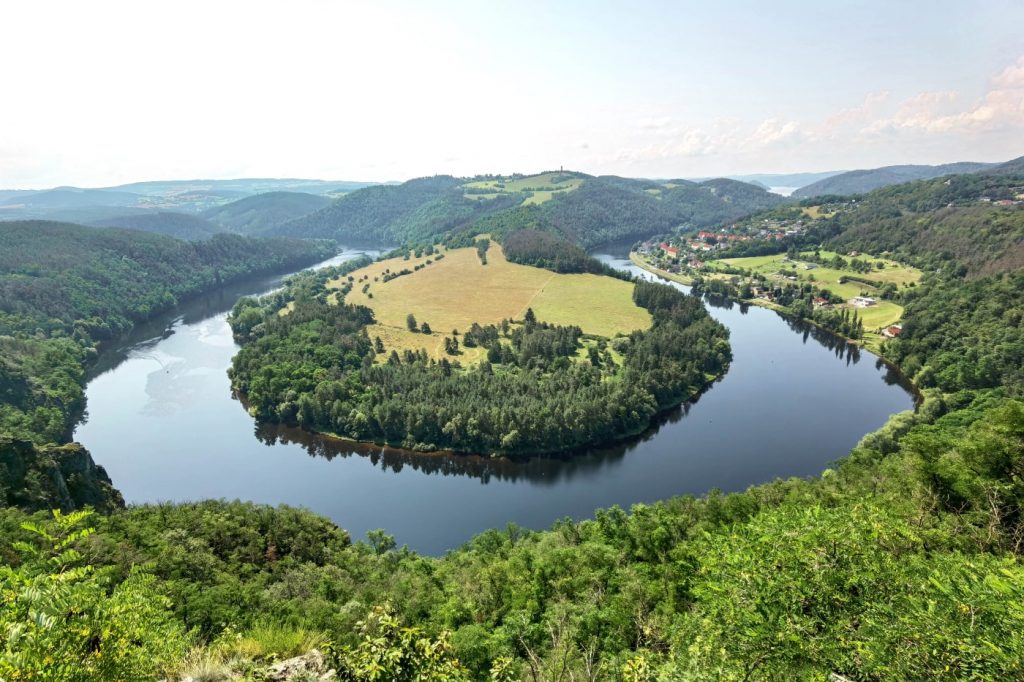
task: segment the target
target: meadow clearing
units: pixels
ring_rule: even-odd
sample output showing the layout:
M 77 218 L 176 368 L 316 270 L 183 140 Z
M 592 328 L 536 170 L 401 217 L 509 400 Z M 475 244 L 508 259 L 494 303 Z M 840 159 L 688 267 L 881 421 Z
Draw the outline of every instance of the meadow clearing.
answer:
M 866 296 L 874 298 L 879 302 L 875 305 L 857 309 L 866 331 L 871 332 L 896 323 L 901 319 L 903 307 L 893 302 L 880 300 L 878 288 L 864 283 L 851 280 L 840 283 L 843 278 L 860 277 L 882 284 L 892 283 L 901 289 L 920 280 L 921 272 L 915 268 L 890 260 L 860 254 L 857 259 L 869 262 L 874 268 L 868 273 L 859 273 L 849 269 L 838 269 L 817 265 L 809 270 L 804 268 L 806 261 L 799 260 L 793 261 L 786 260 L 785 253 L 776 255 L 726 259 L 717 262 L 731 266 L 745 269 L 764 276 L 771 282 L 781 282 L 786 281 L 780 271 L 795 272 L 800 282 L 813 282 L 816 286 L 826 288 L 848 302 L 856 296 Z M 842 254 L 826 251 L 819 251 L 820 258 L 829 259 Z M 842 255 L 844 259 L 851 260 L 848 256 Z M 708 264 L 713 266 L 716 260 Z
M 517 192 L 532 192 L 532 196 L 524 200 L 523 205 L 540 204 L 550 200 L 555 194 L 567 192 L 577 189 L 582 184 L 582 178 L 577 177 L 558 172 L 547 173 L 519 178 L 503 178 L 467 183 L 464 187 L 476 190 L 494 190 L 487 193 L 466 193 L 465 198 L 473 199 L 495 198 L 501 194 Z
M 356 283 L 345 299 L 348 303 L 365 305 L 373 310 L 377 323 L 367 329 L 371 337 L 380 336 L 387 350 L 424 349 L 434 358 L 444 357 L 443 339 L 457 329 L 461 335 L 474 322 L 484 325 L 500 323 L 504 319 L 522 320 L 528 307 L 532 308 L 538 320 L 561 325 L 579 325 L 585 334 L 608 337 L 648 328 L 651 323 L 650 313 L 632 303 L 632 283 L 609 277 L 590 274 L 559 274 L 539 268 L 511 263 L 506 260 L 499 244 L 492 242 L 487 254 L 487 265 L 481 264 L 475 248 L 446 250 L 438 247 L 444 258 L 437 260 L 437 254 L 406 260 L 400 257 L 377 262 L 350 274 Z M 419 323 L 427 321 L 433 333 L 429 335 L 408 331 L 406 320 L 411 312 Z M 464 349 L 459 358 L 465 365 L 483 358 L 481 349 Z M 383 283 L 384 273 L 412 269 L 411 273 Z M 334 280 L 327 285 L 331 288 L 341 288 L 345 280 Z

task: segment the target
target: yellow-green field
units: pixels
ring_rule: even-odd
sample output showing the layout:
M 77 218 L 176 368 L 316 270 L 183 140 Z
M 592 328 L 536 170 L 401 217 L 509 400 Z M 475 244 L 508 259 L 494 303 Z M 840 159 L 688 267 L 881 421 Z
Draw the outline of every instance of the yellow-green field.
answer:
M 494 198 L 502 194 L 531 191 L 533 195 L 525 200 L 522 205 L 539 204 L 549 200 L 556 194 L 567 192 L 577 189 L 582 183 L 582 179 L 577 177 L 559 178 L 564 174 L 560 172 L 547 173 L 519 178 L 505 178 L 467 183 L 464 187 L 476 190 L 492 190 L 485 194 L 467 193 L 463 196 L 470 199 Z
M 585 333 L 608 337 L 650 327 L 650 313 L 632 303 L 632 283 L 592 274 L 557 274 L 550 271 L 507 262 L 499 244 L 492 242 L 487 254 L 488 265 L 481 265 L 475 247 L 444 251 L 444 259 L 436 260 L 436 255 L 405 260 L 397 258 L 375 263 L 351 273 L 356 282 L 345 300 L 349 303 L 365 305 L 373 310 L 378 323 L 367 330 L 371 336 L 380 336 L 387 349 L 426 349 L 434 358 L 443 356 L 443 338 L 457 329 L 462 335 L 472 323 L 495 324 L 504 319 L 522 319 L 527 309 L 531 307 L 539 320 L 562 325 L 579 325 Z M 425 335 L 408 331 L 405 320 L 411 312 L 419 322 L 428 322 L 434 334 Z M 395 272 L 425 264 L 428 259 L 433 261 L 418 271 L 384 282 L 380 279 L 386 270 Z M 477 349 L 466 349 L 459 361 L 470 362 L 477 358 Z M 327 284 L 332 288 L 341 288 L 343 279 Z M 370 287 L 365 294 L 362 289 L 368 282 Z
M 901 321 L 903 309 L 898 304 L 880 299 L 876 288 L 854 281 L 838 284 L 841 277 L 860 276 L 883 284 L 891 282 L 901 289 L 920 280 L 922 273 L 915 268 L 890 260 L 878 258 L 862 254 L 856 257 L 874 264 L 880 262 L 884 265 L 882 269 L 873 269 L 870 273 L 862 274 L 849 270 L 838 270 L 821 266 L 806 271 L 802 266 L 806 261 L 784 261 L 785 255 L 776 255 L 726 259 L 708 262 L 706 266 L 714 270 L 716 262 L 751 271 L 765 276 L 769 282 L 786 282 L 778 272 L 784 269 L 788 272 L 795 270 L 799 281 L 812 281 L 819 287 L 828 289 L 848 301 L 856 296 L 863 295 L 875 298 L 878 302 L 875 306 L 856 309 L 864 324 L 865 331 L 864 342 L 869 349 L 877 350 L 882 338 L 879 330 Z M 689 285 L 692 281 L 690 276 L 683 274 L 672 274 L 655 267 L 639 254 L 631 253 L 629 258 L 636 264 L 663 277 Z M 729 279 L 735 276 L 728 273 L 701 272 L 705 278 Z M 758 305 L 774 309 L 780 309 L 776 304 L 758 299 L 753 302 Z M 824 258 L 832 258 L 838 254 L 821 250 L 820 255 Z M 850 256 L 840 254 L 849 261 Z
M 830 212 L 822 211 L 820 206 L 814 205 L 816 206 L 804 207 L 801 209 L 805 215 L 813 219 L 823 217 L 827 218 L 833 216 L 835 212 Z
M 884 267 L 862 274 L 847 269 L 841 270 L 820 266 L 807 271 L 803 267 L 804 261 L 785 261 L 782 254 L 768 256 L 726 259 L 719 262 L 729 265 L 746 269 L 765 276 L 770 281 L 784 281 L 779 271 L 784 269 L 790 271 L 795 269 L 799 281 L 812 281 L 819 287 L 826 288 L 848 301 L 856 296 L 863 295 L 872 297 L 879 301 L 877 305 L 857 309 L 866 330 L 871 331 L 891 325 L 899 321 L 902 315 L 902 307 L 893 302 L 879 300 L 877 288 L 852 280 L 840 285 L 839 280 L 844 277 L 863 277 L 883 284 L 891 282 L 901 288 L 920 280 L 921 272 L 914 268 L 889 260 L 863 255 L 857 257 L 874 265 L 880 262 Z M 838 255 L 832 252 L 823 251 L 819 254 L 826 259 Z

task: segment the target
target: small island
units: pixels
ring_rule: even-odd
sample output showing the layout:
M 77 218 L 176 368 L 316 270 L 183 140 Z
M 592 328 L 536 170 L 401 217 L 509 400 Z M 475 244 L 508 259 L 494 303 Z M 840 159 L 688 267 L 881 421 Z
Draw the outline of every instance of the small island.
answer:
M 492 455 L 524 455 L 567 452 L 636 435 L 648 428 L 658 414 L 692 398 L 727 369 L 731 356 L 726 328 L 710 317 L 699 299 L 666 285 L 633 280 L 598 263 L 578 247 L 544 233 L 525 230 L 504 235 L 500 244 L 483 234 L 398 249 L 375 263 L 366 258 L 293 278 L 284 289 L 260 299 L 244 298 L 235 307 L 229 321 L 242 347 L 230 370 L 232 386 L 258 421 L 293 424 L 323 434 L 423 451 L 441 450 Z

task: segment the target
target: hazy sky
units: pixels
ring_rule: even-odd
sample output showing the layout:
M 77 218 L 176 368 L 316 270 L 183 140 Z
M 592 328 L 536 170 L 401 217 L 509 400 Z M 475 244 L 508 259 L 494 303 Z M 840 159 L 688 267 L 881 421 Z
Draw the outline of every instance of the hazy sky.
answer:
M 0 5 L 0 187 L 99 186 L 144 179 L 267 176 L 389 181 L 437 173 L 533 172 L 562 166 L 587 172 L 656 177 L 844 169 L 902 163 L 1004 160 L 1024 154 L 1024 0 L 656 2 L 397 2 L 173 0 L 71 1 L 24 0 Z

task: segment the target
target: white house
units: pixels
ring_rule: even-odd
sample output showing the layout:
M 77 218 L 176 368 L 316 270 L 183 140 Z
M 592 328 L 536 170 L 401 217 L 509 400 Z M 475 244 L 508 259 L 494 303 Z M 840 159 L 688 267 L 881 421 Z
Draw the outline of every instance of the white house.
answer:
M 850 302 L 854 307 L 863 308 L 869 307 L 877 304 L 877 302 L 874 298 L 870 297 L 862 296 L 855 296 Z

